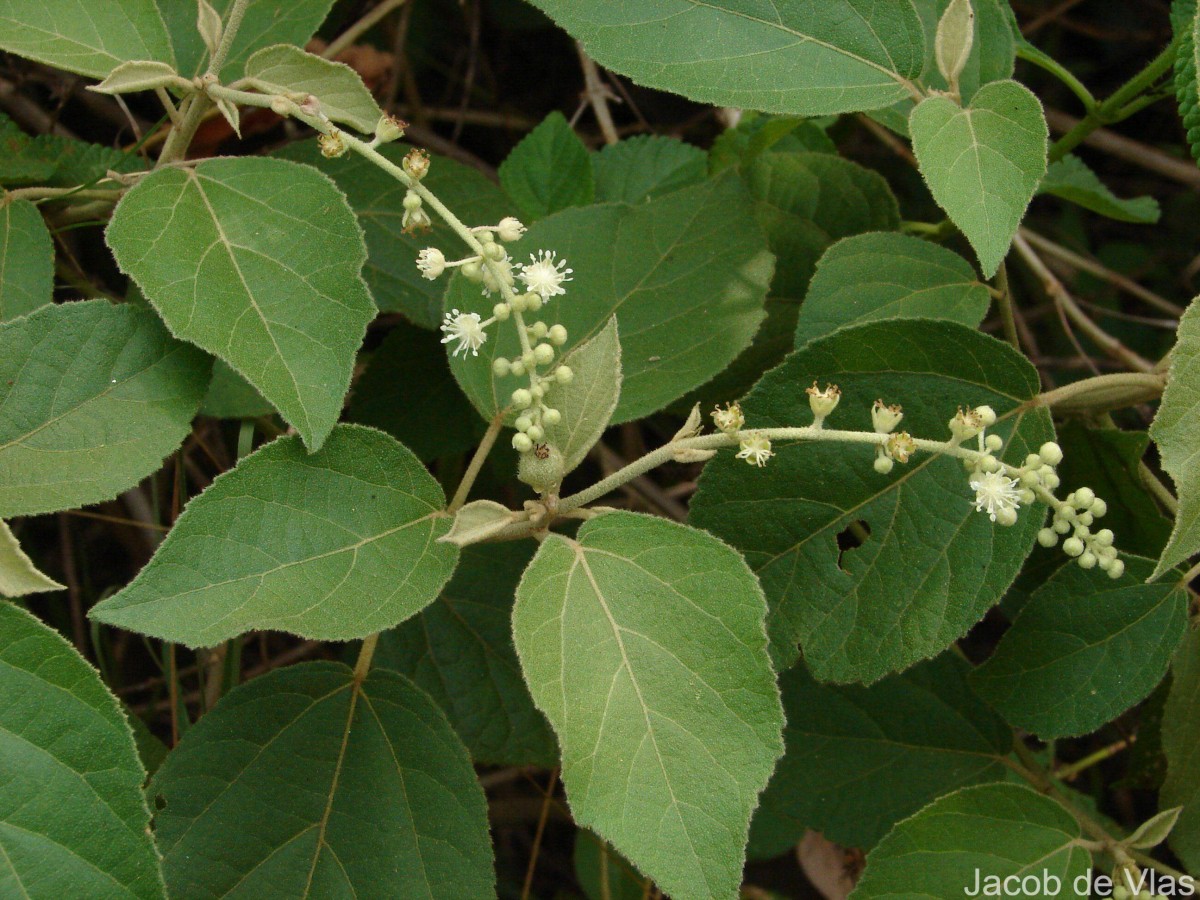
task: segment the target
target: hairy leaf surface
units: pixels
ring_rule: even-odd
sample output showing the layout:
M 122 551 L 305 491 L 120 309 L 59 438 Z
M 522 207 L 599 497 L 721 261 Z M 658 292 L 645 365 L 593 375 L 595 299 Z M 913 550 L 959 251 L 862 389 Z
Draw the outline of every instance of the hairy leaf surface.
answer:
M 516 204 L 519 215 L 528 223 L 554 212 L 574 206 L 586 206 L 595 199 L 595 187 L 591 161 L 587 149 L 560 112 L 555 111 L 521 140 L 500 166 L 498 172 L 502 187 Z
M 1200 631 L 1193 629 L 1188 634 L 1176 653 L 1172 666 L 1172 680 L 1161 725 L 1162 747 L 1167 759 L 1167 774 L 1162 786 L 1160 805 L 1164 808 L 1183 806 L 1183 810 L 1170 838 L 1170 846 L 1190 870 L 1200 869 Z
M 0 204 L 0 322 L 18 317 L 51 302 L 53 286 L 54 252 L 50 235 L 38 209 L 27 200 L 18 199 Z

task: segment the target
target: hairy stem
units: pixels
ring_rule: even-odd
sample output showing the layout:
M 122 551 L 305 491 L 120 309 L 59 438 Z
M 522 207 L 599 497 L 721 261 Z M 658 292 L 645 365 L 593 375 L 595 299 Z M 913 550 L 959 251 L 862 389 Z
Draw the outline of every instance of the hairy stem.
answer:
M 448 512 L 453 514 L 464 504 L 475 481 L 503 426 L 504 416 L 501 412 L 495 416 L 490 423 L 474 454 L 448 507 Z

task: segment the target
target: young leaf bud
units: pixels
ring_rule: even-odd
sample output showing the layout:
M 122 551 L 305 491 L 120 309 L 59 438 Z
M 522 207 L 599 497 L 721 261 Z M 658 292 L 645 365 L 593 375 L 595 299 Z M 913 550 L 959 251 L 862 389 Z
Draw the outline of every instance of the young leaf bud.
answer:
M 935 38 L 935 56 L 939 70 L 945 78 L 952 92 L 958 94 L 958 80 L 965 66 L 971 51 L 974 37 L 974 14 L 969 0 L 951 0 L 938 23 Z

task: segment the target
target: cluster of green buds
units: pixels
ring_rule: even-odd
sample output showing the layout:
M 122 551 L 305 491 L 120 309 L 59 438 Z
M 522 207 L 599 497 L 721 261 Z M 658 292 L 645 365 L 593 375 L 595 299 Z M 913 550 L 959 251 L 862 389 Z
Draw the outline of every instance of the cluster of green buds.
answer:
M 402 233 L 409 234 L 429 230 L 432 226 L 432 222 L 428 214 L 424 209 L 423 201 L 419 193 L 410 187 L 403 200 Z M 430 167 L 430 158 L 427 152 L 421 149 L 414 148 L 402 159 L 401 168 L 414 182 L 420 182 L 428 172 Z
M 822 388 L 815 382 L 806 391 L 814 423 L 806 429 L 775 429 L 775 436 L 811 440 L 840 440 L 871 443 L 875 447 L 874 471 L 889 475 L 897 462 L 906 464 L 919 449 L 930 453 L 951 452 L 960 458 L 967 472 L 976 510 L 987 514 L 991 521 L 1004 527 L 1016 524 L 1020 508 L 1040 500 L 1054 510 L 1051 524 L 1039 531 L 1038 540 L 1044 547 L 1054 547 L 1064 535 L 1063 551 L 1086 569 L 1099 568 L 1116 580 L 1126 570 L 1114 545 L 1114 535 L 1110 529 L 1091 530 L 1093 523 L 1107 512 L 1107 504 L 1088 488 L 1079 488 L 1060 501 L 1054 493 L 1061 483 L 1056 468 L 1064 458 L 1060 446 L 1048 441 L 1035 453 L 1028 454 L 1022 467 L 1002 462 L 998 457 L 1006 441 L 998 434 L 987 432 L 999 419 L 990 405 L 960 408 L 948 422 L 949 437 L 945 442 L 918 439 L 898 428 L 905 417 L 901 406 L 876 400 L 871 407 L 872 432 L 828 432 L 824 424 L 840 403 L 841 390 L 831 383 Z M 773 454 L 769 430 L 746 429 L 742 407 L 734 403 L 715 409 L 711 415 L 718 430 L 739 440 L 738 458 L 758 467 L 765 466 Z

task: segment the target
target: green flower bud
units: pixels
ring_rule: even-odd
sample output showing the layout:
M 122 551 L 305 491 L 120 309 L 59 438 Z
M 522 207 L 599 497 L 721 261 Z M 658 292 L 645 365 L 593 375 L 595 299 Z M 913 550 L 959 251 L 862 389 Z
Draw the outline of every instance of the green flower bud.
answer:
M 539 321 L 529 326 L 527 330 L 530 337 L 536 340 L 540 340 L 541 338 L 545 337 L 548 331 L 548 327 L 545 322 Z
M 560 324 L 556 324 L 549 329 L 548 335 L 550 342 L 556 346 L 561 346 L 566 343 L 568 336 L 567 328 Z
M 511 360 L 511 371 L 513 375 L 520 376 L 526 374 L 526 369 L 522 360 L 518 358 Z
M 499 321 L 505 321 L 511 316 L 511 308 L 508 303 L 502 302 L 496 304 L 493 308 L 493 316 Z
M 517 418 L 514 423 L 514 426 L 518 432 L 527 433 L 532 425 L 532 421 L 530 417 L 526 415 L 522 415 Z
M 1058 542 L 1058 535 L 1052 528 L 1043 528 L 1038 532 L 1037 539 L 1039 544 L 1044 547 L 1049 548 L 1056 546 Z
M 1073 504 L 1078 508 L 1082 510 L 1089 509 L 1096 498 L 1096 496 L 1090 488 L 1084 487 L 1077 490 L 1073 493 Z
M 1116 559 L 1118 560 L 1113 560 L 1108 572 L 1109 577 L 1115 580 L 1120 578 L 1124 573 L 1125 569 L 1125 565 L 1122 560 Z
M 541 296 L 535 293 L 528 293 L 524 295 L 524 301 L 526 310 L 533 312 L 539 311 L 544 304 Z
M 985 449 L 993 453 L 998 451 L 1003 447 L 1004 441 L 999 435 L 993 434 L 988 434 L 985 439 Z
M 545 436 L 544 431 L 541 426 L 536 425 L 532 425 L 526 430 L 526 434 L 536 443 L 541 442 Z
M 518 409 L 526 409 L 531 406 L 533 399 L 531 392 L 527 389 L 522 388 L 514 391 L 511 398 L 514 406 Z
M 504 259 L 506 255 L 505 248 L 499 244 L 492 242 L 483 244 L 484 256 L 493 261 L 499 261 Z
M 1078 557 L 1083 554 L 1085 549 L 1082 541 L 1077 537 L 1072 536 L 1063 542 L 1063 551 L 1069 556 L 1074 557 Z
M 555 356 L 554 348 L 550 344 L 544 343 L 540 343 L 534 349 L 533 354 L 538 364 L 543 365 L 547 365 L 552 362 Z
M 573 380 L 574 374 L 572 370 L 568 366 L 560 365 L 554 370 L 554 377 L 559 384 L 568 384 Z
M 495 359 L 492 364 L 492 370 L 495 375 L 499 377 L 503 377 L 508 375 L 511 369 L 510 361 L 506 358 L 501 357 Z
M 1011 526 L 1015 524 L 1017 520 L 1017 513 L 1016 509 L 1005 507 L 996 510 L 996 523 L 1002 526 Z
M 1096 556 L 1091 551 L 1086 551 L 1078 557 L 1078 562 L 1081 568 L 1085 569 L 1091 569 L 1095 567 L 1098 561 Z
M 564 460 L 560 451 L 552 444 L 537 444 L 531 453 L 525 453 L 520 457 L 518 469 L 518 478 L 539 493 L 546 493 L 556 491 L 564 475 Z
M 547 407 L 543 409 L 543 422 L 547 425 L 553 426 L 559 424 L 561 421 L 561 413 L 559 410 Z
M 1093 502 L 1090 510 L 1092 515 L 1097 518 L 1103 517 L 1107 511 L 1107 504 L 1102 498 L 1096 498 Z
M 875 458 L 873 466 L 876 472 L 880 474 L 887 474 L 891 472 L 894 466 L 893 460 L 886 456 L 880 455 Z
M 473 260 L 461 265 L 460 270 L 464 277 L 473 282 L 482 282 L 483 274 L 481 263 L 477 260 Z
M 533 442 L 528 436 L 522 433 L 516 433 L 512 439 L 512 444 L 513 448 L 523 455 L 528 453 L 533 447 Z
M 1038 455 L 1045 464 L 1052 466 L 1056 466 L 1061 463 L 1063 456 L 1063 452 L 1060 446 L 1054 442 L 1045 442 L 1039 450 Z

